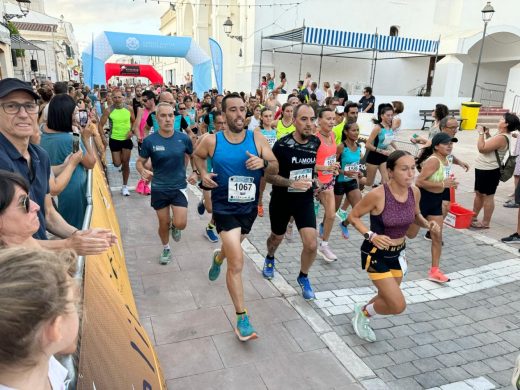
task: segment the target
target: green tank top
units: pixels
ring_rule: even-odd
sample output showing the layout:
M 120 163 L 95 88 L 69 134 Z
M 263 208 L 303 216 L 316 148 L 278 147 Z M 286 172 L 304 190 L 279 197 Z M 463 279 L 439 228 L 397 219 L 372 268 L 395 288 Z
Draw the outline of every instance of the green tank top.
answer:
M 276 135 L 277 139 L 281 139 L 280 138 L 295 131 L 295 127 L 294 124 L 289 125 L 291 126 L 285 127 L 282 121 L 282 119 L 280 119 L 277 124 L 277 130 Z
M 127 135 L 131 128 L 131 115 L 130 111 L 126 108 L 114 108 L 109 116 L 110 130 L 111 128 L 110 138 L 116 140 L 123 141 L 127 139 Z
M 439 168 L 427 179 L 430 181 L 437 183 L 441 182 L 445 179 L 445 175 L 446 171 L 444 162 L 436 156 L 432 156 L 432 157 L 437 159 L 440 163 Z

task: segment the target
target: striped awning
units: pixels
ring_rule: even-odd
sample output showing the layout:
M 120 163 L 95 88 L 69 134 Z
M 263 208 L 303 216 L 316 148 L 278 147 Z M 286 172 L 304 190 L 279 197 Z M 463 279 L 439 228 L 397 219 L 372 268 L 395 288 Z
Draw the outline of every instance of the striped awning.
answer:
M 366 50 L 376 50 L 386 52 L 399 52 L 429 54 L 435 54 L 439 45 L 439 41 L 395 36 L 335 30 L 322 28 L 308 27 L 303 27 L 285 32 L 272 35 L 264 38 L 265 39 L 283 40 L 303 43 L 305 44 Z

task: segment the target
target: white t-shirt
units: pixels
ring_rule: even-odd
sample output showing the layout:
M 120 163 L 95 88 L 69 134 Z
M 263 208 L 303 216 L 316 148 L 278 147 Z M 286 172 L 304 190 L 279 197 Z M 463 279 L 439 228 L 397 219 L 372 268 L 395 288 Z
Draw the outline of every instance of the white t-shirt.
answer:
M 68 373 L 67 369 L 63 366 L 52 356 L 49 361 L 49 366 L 48 375 L 49 381 L 53 390 L 66 390 L 66 383 L 65 381 L 67 377 Z M 18 389 L 11 388 L 0 384 L 0 390 L 16 390 Z

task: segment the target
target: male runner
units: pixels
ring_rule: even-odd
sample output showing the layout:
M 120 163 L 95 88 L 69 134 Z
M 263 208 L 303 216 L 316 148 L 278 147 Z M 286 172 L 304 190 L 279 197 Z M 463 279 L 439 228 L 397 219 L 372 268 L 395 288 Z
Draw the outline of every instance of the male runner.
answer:
M 228 261 L 226 280 L 229 293 L 233 302 L 237 316 L 237 325 L 235 331 L 241 342 L 258 337 L 250 322 L 244 304 L 244 297 L 242 280 L 243 258 L 241 242 L 250 231 L 257 216 L 258 195 L 262 170 L 267 174 L 275 175 L 278 171 L 278 165 L 267 140 L 261 133 L 244 129 L 246 110 L 246 106 L 240 95 L 233 93 L 223 99 L 222 106 L 228 128 L 216 134 L 207 134 L 195 152 L 195 164 L 201 175 L 203 185 L 207 188 L 211 188 L 212 194 L 213 217 L 222 241 L 222 248 L 214 251 L 212 265 L 209 271 L 209 279 L 213 281 L 219 276 L 221 264 L 226 257 Z M 213 173 L 207 173 L 206 158 L 212 158 Z
M 181 231 L 186 227 L 188 202 L 186 177 L 185 154 L 192 155 L 193 147 L 190 139 L 186 134 L 173 131 L 174 111 L 173 107 L 166 103 L 159 103 L 156 112 L 159 127 L 159 131 L 150 135 L 144 139 L 136 167 L 144 180 L 152 181 L 151 192 L 151 205 L 156 211 L 159 222 L 158 232 L 163 245 L 163 249 L 160 259 L 160 264 L 168 264 L 171 260 L 171 249 L 169 243 L 169 229 L 174 240 L 178 242 L 181 237 Z M 145 169 L 144 165 L 150 157 L 153 171 Z M 173 214 L 173 219 L 170 213 L 170 206 Z
M 132 128 L 135 118 L 132 109 L 127 107 L 124 103 L 124 98 L 121 90 L 115 89 L 112 94 L 114 105 L 105 110 L 98 124 L 98 128 L 99 134 L 104 134 L 103 128 L 108 118 L 110 131 L 109 140 L 109 145 L 111 152 L 113 164 L 116 168 L 122 166 L 123 185 L 121 189 L 121 193 L 124 197 L 130 195 L 127 185 L 130 172 L 129 162 L 130 162 L 131 151 L 133 147 L 132 136 Z
M 317 251 L 316 230 L 316 219 L 314 210 L 312 186 L 316 162 L 317 151 L 321 143 L 319 139 L 313 135 L 314 123 L 314 111 L 311 106 L 303 104 L 296 107 L 294 113 L 294 119 L 295 131 L 279 139 L 273 147 L 273 154 L 277 158 L 280 167 L 279 174 L 266 173 L 266 181 L 272 184 L 272 193 L 269 208 L 271 227 L 271 233 L 267 241 L 267 252 L 262 275 L 269 280 L 274 276 L 275 252 L 282 241 L 290 218 L 293 216 L 303 244 L 300 273 L 297 280 L 302 289 L 303 297 L 308 300 L 316 298 L 307 276 L 315 259 Z

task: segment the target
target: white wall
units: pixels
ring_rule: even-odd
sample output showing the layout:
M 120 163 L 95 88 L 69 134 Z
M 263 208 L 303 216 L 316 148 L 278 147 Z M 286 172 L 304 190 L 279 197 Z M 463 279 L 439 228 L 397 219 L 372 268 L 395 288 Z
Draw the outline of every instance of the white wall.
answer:
M 469 97 L 455 97 L 451 98 L 437 97 L 421 97 L 413 96 L 375 95 L 376 99 L 376 112 L 377 110 L 377 106 L 382 103 L 390 103 L 397 100 L 403 102 L 404 110 L 400 115 L 402 123 L 402 129 L 421 129 L 423 121 L 419 115 L 419 110 L 433 110 L 438 102 L 444 104 L 450 109 L 460 109 L 461 102 L 468 101 Z M 357 102 L 362 97 L 359 95 L 353 95 L 349 97 L 349 99 Z

